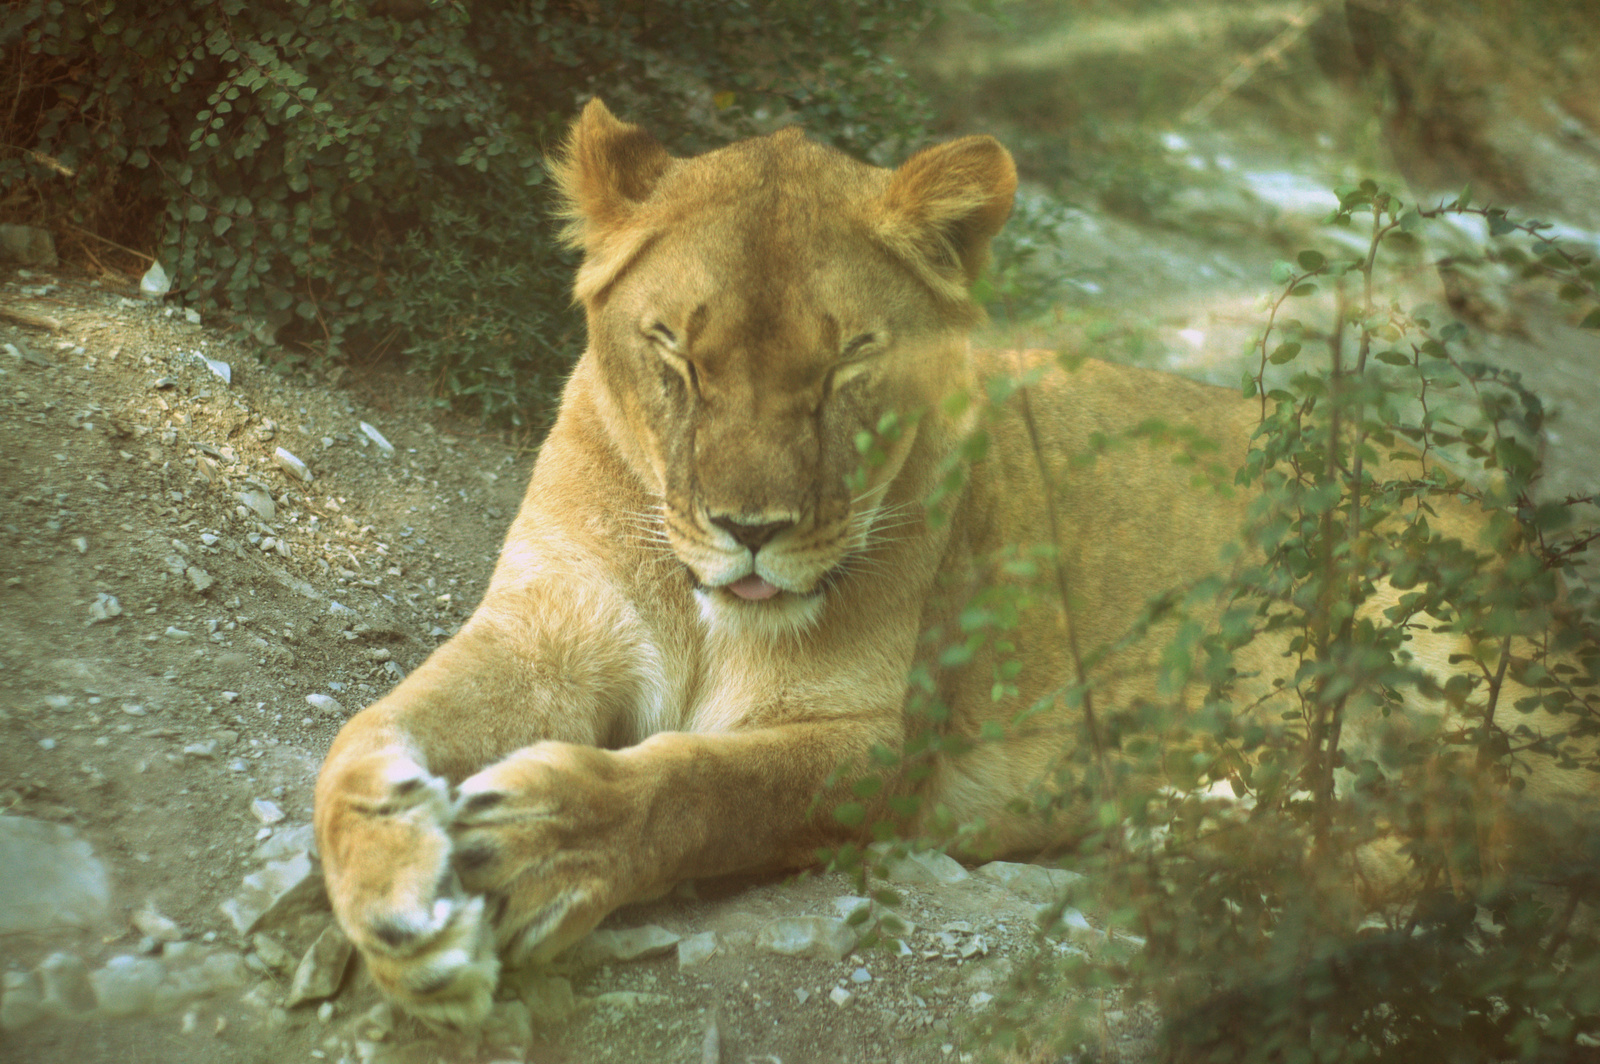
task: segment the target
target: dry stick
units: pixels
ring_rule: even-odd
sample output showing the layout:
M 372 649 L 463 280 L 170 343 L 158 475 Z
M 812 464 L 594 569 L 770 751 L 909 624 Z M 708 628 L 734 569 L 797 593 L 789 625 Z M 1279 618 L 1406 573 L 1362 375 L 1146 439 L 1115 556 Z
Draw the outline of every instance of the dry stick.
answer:
M 63 326 L 57 318 L 33 315 L 7 307 L 0 307 L 0 319 L 24 327 L 40 329 L 52 332 L 60 332 Z
M 1266 63 L 1275 61 L 1306 32 L 1322 11 L 1323 3 L 1311 3 L 1288 19 L 1288 25 L 1280 34 L 1260 50 L 1245 59 L 1203 97 L 1180 116 L 1177 124 L 1186 125 L 1203 120 L 1221 102 L 1241 87 Z
M 1077 680 L 1082 692 L 1085 723 L 1090 733 L 1097 769 L 1108 797 L 1114 795 L 1113 780 L 1105 761 L 1106 745 L 1094 708 L 1092 690 L 1089 684 L 1070 603 L 1069 584 L 1061 554 L 1061 540 L 1051 477 L 1042 450 L 1042 446 L 1031 408 L 1028 386 L 1019 383 L 1018 392 L 1022 412 L 1044 491 L 1045 510 L 1052 543 L 1055 545 L 1054 570 L 1067 626 L 1068 643 Z M 1018 369 L 1020 383 L 1023 374 L 1019 360 Z
M 69 222 L 64 222 L 63 224 L 81 234 L 87 236 L 107 245 L 147 261 L 156 262 L 155 256 L 134 250 L 91 231 Z

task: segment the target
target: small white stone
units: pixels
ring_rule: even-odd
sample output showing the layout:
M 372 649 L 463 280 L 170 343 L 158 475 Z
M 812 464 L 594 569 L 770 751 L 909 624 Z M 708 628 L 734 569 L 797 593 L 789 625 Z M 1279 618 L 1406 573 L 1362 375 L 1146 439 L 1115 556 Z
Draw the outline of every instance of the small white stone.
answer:
M 321 693 L 315 693 L 306 695 L 305 702 L 325 715 L 332 716 L 343 716 L 347 713 L 342 704 L 329 695 Z
M 273 801 L 266 799 L 254 799 L 251 804 L 252 813 L 265 825 L 273 825 L 279 823 L 285 819 L 286 815 L 282 809 Z
M 853 996 L 851 992 L 840 987 L 836 987 L 829 991 L 829 998 L 836 1006 L 842 1006 L 846 1004 L 851 1000 Z
M 383 453 L 387 457 L 392 457 L 396 451 L 393 445 L 373 426 L 363 420 L 359 425 L 361 430 Z
M 277 447 L 274 452 L 273 460 L 280 468 L 297 480 L 307 483 L 312 482 L 314 478 L 304 462 L 283 447 Z

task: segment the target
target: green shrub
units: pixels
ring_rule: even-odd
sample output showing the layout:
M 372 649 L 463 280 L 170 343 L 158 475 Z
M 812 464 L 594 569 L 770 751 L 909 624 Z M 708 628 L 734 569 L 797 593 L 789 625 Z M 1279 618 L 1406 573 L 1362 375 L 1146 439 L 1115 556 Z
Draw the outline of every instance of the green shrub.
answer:
M 581 332 L 566 295 L 574 260 L 552 242 L 544 159 L 584 96 L 600 94 L 679 150 L 692 151 L 793 120 L 857 154 L 899 154 L 922 137 L 920 101 L 885 50 L 892 35 L 913 30 L 927 18 L 931 0 L 633 0 L 604 4 L 534 0 L 186 0 L 162 5 L 100 0 L 26 0 L 11 7 L 0 29 L 6 84 L 20 86 L 0 150 L 0 200 L 34 221 L 61 222 L 120 243 L 154 250 L 186 305 L 228 312 L 258 332 L 316 353 L 401 349 L 452 398 L 466 398 L 485 415 L 521 423 L 546 399 L 578 349 Z
M 1519 267 L 1530 283 L 1547 278 L 1585 326 L 1600 329 L 1600 263 L 1545 238 L 1544 227 L 1468 201 L 1419 210 L 1370 182 L 1341 190 L 1332 224 L 1368 226 L 1366 254 L 1306 252 L 1273 268 L 1280 287 L 1243 388 L 1261 414 L 1244 467 L 1220 476 L 1204 439 L 1142 425 L 1128 435 L 1168 446 L 1194 470 L 1196 487 L 1250 491 L 1254 500 L 1243 549 L 1226 568 L 1154 599 L 1120 642 L 1161 639 L 1156 700 L 1098 708 L 1032 808 L 1085 825 L 1088 833 L 1061 861 L 1085 877 L 1041 917 L 1038 952 L 969 1038 L 997 1059 L 1116 1059 L 1103 1034 L 1106 995 L 1152 1001 L 1162 1021 L 1154 1056 L 1171 1062 L 1271 1062 L 1572 1060 L 1600 1045 L 1600 809 L 1570 808 L 1526 790 L 1534 772 L 1593 794 L 1600 765 L 1600 598 L 1579 563 L 1600 539 L 1579 517 L 1598 497 L 1539 498 L 1542 406 L 1515 375 L 1471 360 L 1466 327 L 1384 295 L 1384 259 L 1444 214 L 1480 216 L 1494 240 L 1484 257 Z M 1007 633 L 1031 622 L 1024 598 L 1052 603 L 1049 551 L 1007 564 L 1018 583 L 978 589 L 962 616 L 962 632 L 939 635 L 933 659 L 959 665 L 983 642 L 997 650 L 996 700 L 1007 698 Z M 913 674 L 911 708 L 930 721 L 900 756 L 913 773 L 929 755 L 958 757 L 922 677 Z M 1084 707 L 1095 697 L 1107 647 L 1073 648 L 1080 673 L 1041 701 Z M 1284 657 L 1283 681 L 1265 689 L 1237 671 L 1240 650 L 1259 639 Z M 1411 652 L 1436 632 L 1462 647 L 1447 678 L 1424 671 Z M 1070 906 L 1097 913 L 1109 933 L 1094 947 L 1072 938 L 1057 919 Z M 1481 537 L 1442 534 L 1438 511 L 1465 505 L 1483 513 Z M 972 825 L 949 824 L 896 846 L 957 844 Z M 885 869 L 853 848 L 832 857 L 868 881 Z M 999 382 L 989 396 L 1002 403 L 1019 382 Z

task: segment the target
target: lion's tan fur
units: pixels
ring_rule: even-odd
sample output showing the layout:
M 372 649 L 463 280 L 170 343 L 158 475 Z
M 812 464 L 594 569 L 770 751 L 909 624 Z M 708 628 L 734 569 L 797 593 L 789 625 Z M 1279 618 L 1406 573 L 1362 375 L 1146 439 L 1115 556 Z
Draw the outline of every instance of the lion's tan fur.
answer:
M 864 165 L 788 131 L 683 160 L 593 102 L 576 125 L 558 176 L 570 202 L 568 238 L 586 255 L 575 288 L 588 314 L 590 346 L 575 370 L 482 603 L 458 633 L 388 695 L 353 718 L 336 739 L 317 784 L 316 823 L 335 911 L 385 989 L 425 1017 L 469 1023 L 487 1010 L 501 952 L 545 957 L 568 945 L 619 904 L 658 893 L 682 878 L 809 864 L 816 848 L 853 835 L 816 802 L 837 769 L 907 740 L 907 677 L 930 627 L 954 632 L 967 590 L 998 578 L 1002 548 L 1060 540 L 1074 608 L 1045 597 L 1014 635 L 1023 666 L 1017 696 L 995 703 L 991 656 L 935 672 L 951 735 L 971 738 L 1072 678 L 1071 646 L 1094 648 L 1120 637 L 1153 594 L 1217 565 L 1219 549 L 1236 537 L 1244 502 L 1194 490 L 1167 450 L 1135 443 L 1078 469 L 1070 458 L 1150 417 L 1192 426 L 1224 444 L 1223 463 L 1239 460 L 1256 412 L 1224 392 L 1158 374 L 1087 363 L 1074 372 L 1018 354 L 973 355 L 964 333 L 976 315 L 966 292 L 1010 206 L 1017 179 L 1008 153 L 990 138 L 970 137 L 924 151 L 893 172 Z M 1081 722 L 1060 704 L 1009 737 L 889 786 L 988 827 L 976 843 L 997 852 L 1045 846 L 1074 826 L 1015 815 L 1007 803 L 1030 792 Z M 1036 366 L 1045 376 L 991 425 L 989 453 L 966 464 L 965 486 L 937 523 L 923 509 L 981 411 L 943 406 L 944 397 Z M 1149 679 L 1114 660 L 1097 697 L 1109 705 L 1149 693 Z M 886 411 L 921 412 L 898 435 L 877 433 Z M 857 482 L 862 434 L 881 458 Z M 1283 669 L 1258 647 L 1240 669 Z M 745 598 L 730 589 L 747 584 L 770 598 Z

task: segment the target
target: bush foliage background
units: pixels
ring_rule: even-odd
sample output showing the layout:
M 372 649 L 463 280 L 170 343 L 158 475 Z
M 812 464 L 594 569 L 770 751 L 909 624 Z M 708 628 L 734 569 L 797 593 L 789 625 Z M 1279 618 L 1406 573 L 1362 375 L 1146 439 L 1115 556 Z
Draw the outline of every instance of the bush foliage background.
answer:
M 1089 825 L 1058 862 L 1079 876 L 1040 917 L 1039 950 L 973 1032 L 971 1046 L 995 1060 L 1127 1060 L 1105 1034 L 1107 1008 L 1153 1002 L 1160 1030 L 1138 1058 L 1172 1062 L 1551 1061 L 1595 1059 L 1600 1031 L 1600 601 L 1587 560 L 1600 532 L 1584 524 L 1600 496 L 1540 497 L 1543 406 L 1517 376 L 1474 359 L 1471 331 L 1440 306 L 1407 303 L 1394 293 L 1422 235 L 1441 218 L 1479 218 L 1488 241 L 1481 258 L 1517 268 L 1527 284 L 1553 283 L 1600 330 L 1600 267 L 1591 251 L 1549 237 L 1550 226 L 1460 197 L 1428 208 L 1367 181 L 1341 189 L 1329 224 L 1364 234 L 1364 254 L 1306 249 L 1271 270 L 1276 285 L 1242 392 L 1261 411 L 1248 456 L 1237 472 L 1217 469 L 1214 449 L 1177 426 L 1139 424 L 1105 446 L 1145 445 L 1194 470 L 1194 491 L 1241 490 L 1253 500 L 1243 536 L 1216 569 L 1147 602 L 1143 617 L 1110 645 L 1073 650 L 1079 673 L 1014 715 L 1019 728 L 1048 701 L 1080 710 L 1085 723 L 1027 812 Z M 940 635 L 928 653 L 941 662 L 966 661 L 985 646 L 1003 663 L 1014 629 L 1050 622 L 1073 580 L 1038 546 L 1014 583 L 975 592 L 956 636 Z M 1115 648 L 1155 639 L 1158 699 L 1089 711 Z M 945 823 L 931 838 L 827 855 L 871 885 L 907 847 L 956 847 L 981 825 Z M 929 750 L 959 757 L 963 743 L 934 723 L 885 768 L 913 774 Z M 1281 677 L 1270 690 L 1240 669 L 1240 650 L 1260 640 L 1282 657 Z M 1424 670 L 1413 650 L 1436 633 L 1452 640 L 1451 675 Z M 1480 515 L 1478 534 L 1444 533 L 1439 511 L 1463 508 Z M 1564 797 L 1527 800 L 1533 776 L 1555 781 Z M 1026 381 L 990 386 L 990 398 L 1005 403 Z M 1096 914 L 1106 933 L 1089 935 L 1078 908 Z M 867 774 L 856 794 L 876 794 L 882 774 Z M 872 825 L 880 841 L 894 838 L 893 819 Z M 879 886 L 872 895 L 892 912 L 895 893 Z M 898 926 L 886 915 L 876 933 L 893 940 Z M 860 802 L 833 815 L 859 822 Z M 1012 690 L 997 673 L 996 702 Z
M 856 154 L 897 156 L 922 136 L 920 100 L 885 50 L 892 36 L 912 31 L 929 17 L 930 0 L 619 0 L 188 0 L 158 5 L 116 0 L 27 0 L 10 5 L 0 26 L 3 84 L 19 86 L 0 136 L 0 204 L 18 220 L 154 251 L 186 306 L 229 312 L 269 337 L 316 356 L 403 350 L 444 396 L 463 398 L 490 419 L 534 422 L 581 345 L 581 322 L 568 305 L 572 257 L 552 240 L 544 159 L 583 99 L 595 93 L 684 153 L 795 120 Z

